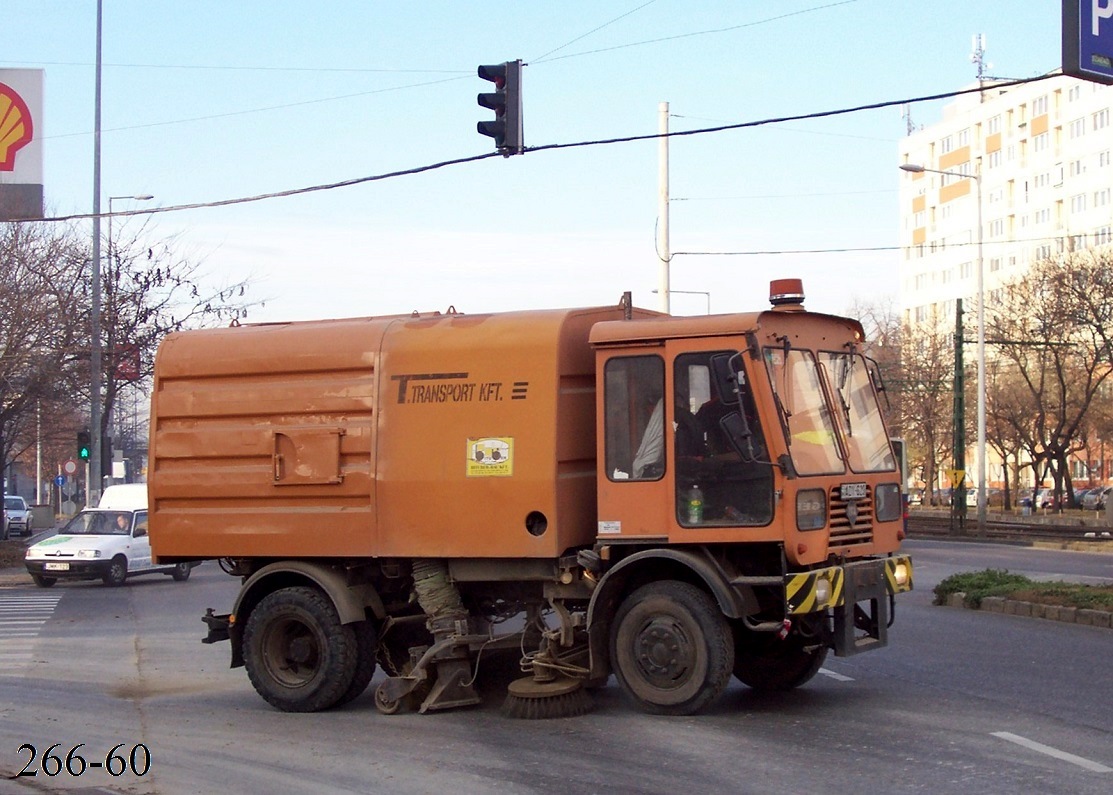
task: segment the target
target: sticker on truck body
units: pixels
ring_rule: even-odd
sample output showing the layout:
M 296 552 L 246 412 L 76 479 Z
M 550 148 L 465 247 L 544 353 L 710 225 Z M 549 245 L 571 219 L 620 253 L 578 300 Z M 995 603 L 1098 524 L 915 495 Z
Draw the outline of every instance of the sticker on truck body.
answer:
M 467 442 L 467 450 L 466 473 L 467 477 L 490 477 L 511 476 L 513 472 L 513 437 L 468 437 Z

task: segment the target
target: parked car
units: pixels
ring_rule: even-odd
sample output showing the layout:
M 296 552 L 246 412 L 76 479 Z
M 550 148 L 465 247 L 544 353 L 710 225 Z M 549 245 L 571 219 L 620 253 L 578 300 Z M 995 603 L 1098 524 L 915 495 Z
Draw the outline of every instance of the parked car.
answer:
M 32 514 L 24 498 L 19 496 L 4 496 L 4 510 L 7 517 L 7 526 L 4 533 L 5 539 L 12 535 L 30 536 L 33 531 L 33 523 Z
M 1109 492 L 1113 491 L 1113 487 L 1105 486 L 1091 489 L 1084 494 L 1081 500 L 1081 507 L 1086 510 L 1095 510 L 1099 511 L 1104 510 Z
M 1034 499 L 1033 498 L 1031 489 L 1025 489 L 1021 491 L 1018 501 L 1018 506 L 1030 508 L 1034 506 L 1043 509 L 1054 507 L 1055 503 L 1054 490 L 1049 488 L 1044 488 L 1039 490 Z
M 159 573 L 170 575 L 178 582 L 189 578 L 194 562 L 160 566 L 153 564 L 147 525 L 147 500 L 145 484 L 125 484 L 106 488 L 98 507 L 81 511 L 56 534 L 30 547 L 25 554 L 25 565 L 38 587 L 51 587 L 60 579 L 83 580 L 101 579 L 106 585 L 121 586 L 128 577 L 142 574 Z

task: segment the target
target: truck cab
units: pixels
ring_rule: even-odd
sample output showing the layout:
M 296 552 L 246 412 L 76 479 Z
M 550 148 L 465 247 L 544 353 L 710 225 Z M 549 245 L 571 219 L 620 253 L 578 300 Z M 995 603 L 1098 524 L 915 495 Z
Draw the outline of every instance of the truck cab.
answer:
M 795 312 L 796 303 L 752 316 L 739 328 L 738 315 L 687 319 L 681 323 L 598 324 L 591 335 L 599 358 L 599 536 L 619 543 L 647 538 L 697 544 L 740 540 L 782 542 L 788 564 L 803 567 L 831 560 L 895 552 L 903 535 L 900 475 L 881 412 L 876 367 L 861 354 L 862 329 L 855 321 Z

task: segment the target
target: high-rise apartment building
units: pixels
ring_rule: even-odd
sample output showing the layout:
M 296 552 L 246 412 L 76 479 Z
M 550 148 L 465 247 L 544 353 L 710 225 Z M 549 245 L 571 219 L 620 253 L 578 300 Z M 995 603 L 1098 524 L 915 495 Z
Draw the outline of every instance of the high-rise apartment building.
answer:
M 942 120 L 910 134 L 900 142 L 899 162 L 953 174 L 928 172 L 900 174 L 901 318 L 912 323 L 954 324 L 956 298 L 963 298 L 964 310 L 975 311 L 977 294 L 979 182 L 981 187 L 982 257 L 986 311 L 992 311 L 1002 285 L 1023 275 L 1032 263 L 1056 253 L 1113 243 L 1113 88 L 1057 74 L 1039 81 L 960 96 L 944 107 Z

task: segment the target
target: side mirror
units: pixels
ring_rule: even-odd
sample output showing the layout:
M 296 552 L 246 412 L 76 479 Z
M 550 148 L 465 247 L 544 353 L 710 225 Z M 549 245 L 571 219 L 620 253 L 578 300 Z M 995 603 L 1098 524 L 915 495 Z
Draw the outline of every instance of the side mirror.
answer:
M 718 424 L 731 445 L 743 461 L 756 461 L 756 454 L 753 447 L 753 434 L 746 418 L 740 411 L 735 411 L 721 417 Z
M 741 391 L 744 380 L 744 374 L 741 367 L 741 357 L 737 354 L 715 354 L 710 359 L 712 376 L 720 401 L 725 405 L 738 405 L 740 401 Z

